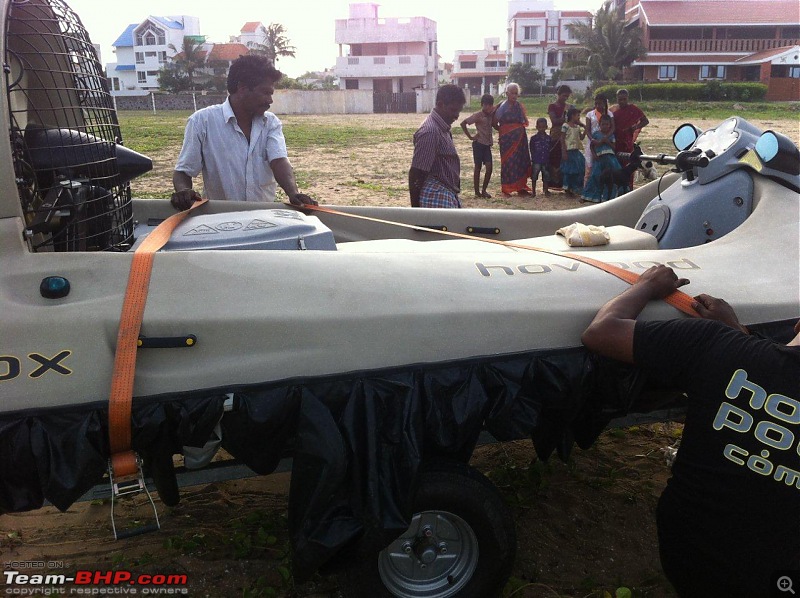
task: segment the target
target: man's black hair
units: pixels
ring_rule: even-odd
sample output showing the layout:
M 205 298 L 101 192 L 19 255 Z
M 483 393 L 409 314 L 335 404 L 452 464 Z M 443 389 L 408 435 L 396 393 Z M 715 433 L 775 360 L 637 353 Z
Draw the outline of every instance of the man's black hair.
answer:
M 252 89 L 266 82 L 277 82 L 284 75 L 280 71 L 276 69 L 271 61 L 263 56 L 252 54 L 247 54 L 240 57 L 233 61 L 230 67 L 227 78 L 227 89 L 230 94 L 235 93 L 240 85 Z
M 438 91 L 436 97 L 436 104 L 451 104 L 459 102 L 463 105 L 467 101 L 463 90 L 459 87 L 453 84 L 446 84 L 448 85 L 441 86 Z
M 494 97 L 490 94 L 484 94 L 481 98 L 481 105 L 493 105 L 494 103 Z

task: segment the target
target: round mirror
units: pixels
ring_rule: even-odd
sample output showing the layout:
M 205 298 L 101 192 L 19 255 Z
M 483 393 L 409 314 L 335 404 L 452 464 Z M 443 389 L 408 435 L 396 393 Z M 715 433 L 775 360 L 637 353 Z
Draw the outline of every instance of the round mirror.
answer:
M 678 127 L 673 136 L 673 143 L 677 150 L 682 151 L 688 150 L 699 136 L 699 131 L 692 125 L 687 123 Z
M 759 157 L 764 163 L 768 163 L 770 161 L 778 154 L 779 144 L 777 137 L 773 131 L 767 131 L 759 138 L 755 146 L 755 150 Z

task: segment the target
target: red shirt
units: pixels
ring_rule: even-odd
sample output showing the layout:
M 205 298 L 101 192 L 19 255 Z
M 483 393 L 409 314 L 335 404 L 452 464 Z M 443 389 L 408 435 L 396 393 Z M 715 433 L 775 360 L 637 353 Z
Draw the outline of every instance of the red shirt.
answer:
M 613 111 L 615 126 L 615 134 L 616 138 L 615 151 L 620 152 L 630 152 L 633 150 L 634 134 L 630 127 L 636 124 L 644 115 L 643 111 L 633 104 L 628 103 L 624 108 L 618 107 Z

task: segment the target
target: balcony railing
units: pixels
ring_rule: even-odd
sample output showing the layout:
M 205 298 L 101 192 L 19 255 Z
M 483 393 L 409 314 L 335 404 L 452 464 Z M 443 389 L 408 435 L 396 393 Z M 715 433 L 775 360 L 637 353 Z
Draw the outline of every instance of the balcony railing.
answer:
M 746 52 L 751 53 L 783 47 L 790 47 L 800 43 L 799 39 L 736 39 L 714 40 L 703 39 L 677 40 L 650 40 L 648 44 L 648 52 L 655 53 L 690 53 L 731 52 Z

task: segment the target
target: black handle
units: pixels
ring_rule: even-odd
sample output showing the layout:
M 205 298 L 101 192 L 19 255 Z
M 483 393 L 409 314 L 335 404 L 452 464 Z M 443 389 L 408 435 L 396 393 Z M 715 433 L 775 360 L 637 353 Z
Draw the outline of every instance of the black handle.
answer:
M 191 333 L 190 335 L 175 337 L 147 337 L 140 334 L 137 345 L 138 348 L 187 348 L 192 347 L 197 343 L 197 337 Z
M 465 231 L 470 234 L 477 234 L 496 235 L 500 234 L 500 229 L 492 227 L 478 227 L 468 226 Z

